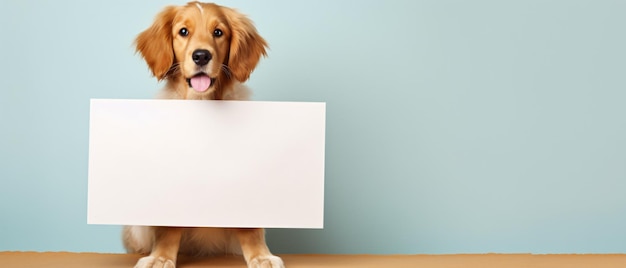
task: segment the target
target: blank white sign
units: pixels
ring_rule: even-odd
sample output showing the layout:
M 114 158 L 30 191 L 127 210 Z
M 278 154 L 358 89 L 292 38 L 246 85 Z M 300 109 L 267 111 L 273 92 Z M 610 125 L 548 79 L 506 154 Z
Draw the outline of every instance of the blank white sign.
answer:
M 295 228 L 323 228 L 325 121 L 325 103 L 232 101 L 148 100 L 117 100 L 91 99 L 90 115 L 88 194 L 88 224 L 99 224 L 169 226 Z

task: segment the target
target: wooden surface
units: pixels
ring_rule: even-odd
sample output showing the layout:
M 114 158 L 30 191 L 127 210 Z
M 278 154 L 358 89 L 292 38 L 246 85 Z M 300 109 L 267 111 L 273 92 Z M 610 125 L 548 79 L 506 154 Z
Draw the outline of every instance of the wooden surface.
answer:
M 322 267 L 341 268 L 406 267 L 450 268 L 454 267 L 473 268 L 499 268 L 508 267 L 515 268 L 519 267 L 530 268 L 579 268 L 622 268 L 626 267 L 626 254 L 587 255 L 542 255 L 520 254 L 461 254 L 459 255 L 280 255 L 288 268 L 305 268 Z M 28 252 L 0 252 L 0 267 L 54 267 L 73 268 L 84 267 L 101 268 L 133 267 L 140 255 L 122 254 L 76 253 L 52 252 L 40 253 Z M 200 259 L 180 258 L 177 267 L 184 268 L 204 267 L 209 268 L 246 268 L 245 264 L 241 256 L 228 256 Z

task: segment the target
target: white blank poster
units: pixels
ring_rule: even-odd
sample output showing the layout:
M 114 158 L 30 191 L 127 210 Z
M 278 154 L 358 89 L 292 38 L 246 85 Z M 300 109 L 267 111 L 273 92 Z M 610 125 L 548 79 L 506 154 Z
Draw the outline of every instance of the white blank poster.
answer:
M 150 100 L 116 100 L 92 99 L 90 113 L 88 189 L 88 224 L 103 224 L 171 226 L 292 228 L 323 228 L 325 122 L 325 103 L 232 101 Z

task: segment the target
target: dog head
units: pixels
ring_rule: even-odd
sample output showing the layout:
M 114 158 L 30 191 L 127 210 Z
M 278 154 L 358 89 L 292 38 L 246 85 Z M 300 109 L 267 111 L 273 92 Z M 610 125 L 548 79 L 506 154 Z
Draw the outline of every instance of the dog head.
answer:
M 233 9 L 210 3 L 191 2 L 184 6 L 173 6 L 167 7 L 157 15 L 153 24 L 147 29 L 138 35 L 135 42 L 137 51 L 142 55 L 155 77 L 159 80 L 167 80 L 186 88 L 186 94 L 206 95 L 213 94 L 219 97 L 234 81 L 245 82 L 249 77 L 262 56 L 266 56 L 267 43 L 258 33 L 252 21 L 244 15 Z

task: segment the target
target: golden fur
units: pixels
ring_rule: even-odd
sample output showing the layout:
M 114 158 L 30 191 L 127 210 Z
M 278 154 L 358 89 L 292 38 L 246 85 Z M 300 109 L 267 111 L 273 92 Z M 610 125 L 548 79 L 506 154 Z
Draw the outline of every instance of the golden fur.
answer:
M 266 55 L 267 43 L 257 32 L 252 22 L 245 16 L 233 9 L 208 3 L 191 2 L 184 6 L 169 6 L 157 15 L 153 24 L 136 38 L 136 48 L 145 60 L 153 74 L 159 80 L 167 82 L 160 95 L 161 98 L 185 99 L 244 100 L 248 98 L 248 90 L 242 83 L 246 81 L 262 56 Z M 265 242 L 264 229 L 155 227 L 147 226 L 125 226 L 123 232 L 124 245 L 128 252 L 135 253 L 150 254 L 138 260 L 136 268 L 174 268 L 178 254 L 192 255 L 243 254 L 249 268 L 264 267 L 275 268 L 284 267 L 282 260 L 278 257 L 271 254 Z M 195 88 L 191 80 L 200 76 L 205 78 L 195 80 Z M 204 54 L 195 54 L 202 50 Z
M 184 6 L 173 6 L 167 7 L 157 15 L 153 25 L 137 36 L 136 43 L 137 51 L 142 55 L 156 78 L 167 82 L 162 97 L 181 99 L 242 99 L 232 90 L 237 90 L 240 83 L 245 82 L 259 61 L 261 56 L 266 56 L 267 42 L 259 35 L 250 19 L 231 8 L 205 3 L 191 2 Z M 199 71 L 203 71 L 216 80 L 207 92 L 199 93 L 189 88 L 186 81 Z M 198 49 L 205 49 L 212 53 L 213 59 L 201 70 L 192 60 L 192 53 Z M 184 27 L 189 31 L 189 36 L 180 36 L 179 31 Z M 213 30 L 220 29 L 224 35 L 217 37 L 213 36 Z

